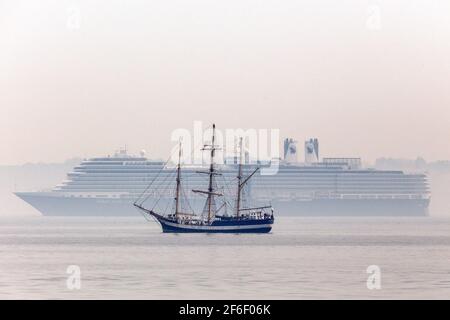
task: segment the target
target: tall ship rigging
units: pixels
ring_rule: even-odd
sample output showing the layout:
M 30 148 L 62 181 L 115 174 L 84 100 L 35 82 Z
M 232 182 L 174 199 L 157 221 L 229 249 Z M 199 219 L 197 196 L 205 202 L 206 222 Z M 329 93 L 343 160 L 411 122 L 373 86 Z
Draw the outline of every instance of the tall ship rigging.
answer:
M 181 164 L 181 141 L 179 145 L 178 162 L 176 169 L 176 185 L 174 203 L 174 212 L 167 215 L 165 215 L 155 210 L 156 204 L 151 208 L 144 207 L 146 191 L 134 202 L 134 206 L 144 213 L 156 219 L 161 225 L 163 232 L 190 233 L 267 233 L 271 231 L 274 220 L 273 208 L 271 206 L 249 207 L 241 208 L 241 203 L 243 188 L 246 184 L 259 169 L 258 167 L 246 177 L 243 176 L 242 167 L 242 137 L 240 140 L 240 153 L 237 178 L 235 210 L 234 214 L 229 215 L 225 209 L 228 204 L 225 200 L 221 206 L 217 206 L 216 197 L 223 197 L 225 194 L 218 192 L 215 181 L 215 177 L 220 174 L 215 167 L 214 160 L 217 147 L 215 143 L 215 126 L 213 123 L 211 144 L 204 146 L 203 150 L 210 152 L 210 163 L 208 171 L 199 171 L 198 174 L 207 174 L 208 178 L 208 186 L 207 190 L 192 189 L 192 192 L 205 195 L 206 199 L 202 213 L 198 215 L 193 212 L 188 212 L 181 210 L 180 206 L 182 193 Z M 140 201 L 143 196 L 144 200 Z

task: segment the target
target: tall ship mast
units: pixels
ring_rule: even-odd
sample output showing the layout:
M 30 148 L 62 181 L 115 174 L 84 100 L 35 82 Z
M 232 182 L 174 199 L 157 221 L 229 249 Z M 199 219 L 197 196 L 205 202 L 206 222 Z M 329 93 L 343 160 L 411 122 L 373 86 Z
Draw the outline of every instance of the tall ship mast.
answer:
M 210 161 L 209 170 L 205 172 L 203 171 L 197 171 L 197 173 L 202 174 L 207 174 L 209 179 L 208 180 L 208 190 L 203 190 L 195 189 L 191 190 L 195 193 L 207 194 L 207 198 L 203 212 L 206 213 L 207 220 L 209 224 L 213 219 L 215 214 L 216 206 L 215 200 L 214 196 L 224 196 L 220 193 L 215 192 L 214 187 L 214 180 L 215 176 L 219 174 L 215 168 L 214 163 L 215 151 L 219 148 L 215 144 L 215 125 L 213 125 L 212 141 L 210 145 L 206 145 L 201 149 L 204 151 L 210 151 Z
M 194 213 L 187 214 L 180 212 L 181 178 L 181 141 L 179 147 L 176 181 L 175 208 L 174 213 L 166 215 L 156 211 L 154 208 L 145 208 L 144 201 L 136 200 L 133 205 L 145 214 L 155 218 L 161 225 L 163 232 L 182 233 L 267 233 L 271 231 L 274 220 L 273 208 L 268 206 L 241 208 L 241 200 L 243 187 L 260 168 L 256 168 L 248 177 L 242 177 L 242 155 L 243 149 L 241 137 L 240 142 L 240 158 L 238 166 L 236 202 L 235 214 L 230 216 L 220 214 L 220 209 L 224 207 L 217 208 L 215 198 L 224 196 L 216 189 L 215 177 L 220 174 L 216 169 L 214 164 L 215 152 L 218 148 L 215 144 L 215 126 L 213 123 L 211 144 L 204 146 L 202 150 L 206 150 L 210 152 L 210 162 L 208 171 L 199 171 L 198 174 L 208 174 L 208 190 L 192 189 L 194 193 L 206 195 L 205 205 L 202 214 L 198 215 Z

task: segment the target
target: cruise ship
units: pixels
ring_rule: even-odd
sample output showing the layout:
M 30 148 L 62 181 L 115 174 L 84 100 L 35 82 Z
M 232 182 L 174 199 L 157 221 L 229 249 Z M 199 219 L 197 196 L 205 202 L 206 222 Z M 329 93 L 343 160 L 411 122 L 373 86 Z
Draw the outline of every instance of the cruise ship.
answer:
M 279 162 L 278 172 L 273 175 L 256 175 L 245 191 L 252 204 L 265 203 L 270 202 L 279 215 L 321 216 L 427 216 L 431 196 L 426 173 L 406 173 L 402 171 L 382 170 L 363 168 L 360 158 L 324 158 L 319 161 L 319 145 L 317 139 L 309 139 L 304 143 L 305 159 L 300 163 L 297 158 L 297 142 L 287 138 L 284 142 L 284 157 Z M 110 156 L 85 159 L 67 175 L 67 179 L 48 192 L 16 192 L 15 194 L 35 208 L 44 215 L 53 216 L 130 216 L 139 214 L 132 204 L 144 193 L 150 183 L 157 184 L 159 192 L 158 196 L 166 195 L 157 205 L 167 210 L 173 203 L 175 186 L 170 177 L 173 171 L 163 162 L 148 160 L 143 151 L 139 156 L 129 155 L 126 150 L 121 150 Z M 234 192 L 227 186 L 234 185 L 236 168 L 236 163 L 225 161 L 221 168 L 221 187 L 223 193 Z M 198 167 L 184 168 L 187 187 L 191 189 L 203 189 L 207 182 L 203 176 L 196 174 Z M 195 199 L 195 195 L 189 195 L 194 206 L 205 200 Z M 256 166 L 249 164 L 244 166 L 249 172 Z M 151 194 L 145 196 L 152 198 Z

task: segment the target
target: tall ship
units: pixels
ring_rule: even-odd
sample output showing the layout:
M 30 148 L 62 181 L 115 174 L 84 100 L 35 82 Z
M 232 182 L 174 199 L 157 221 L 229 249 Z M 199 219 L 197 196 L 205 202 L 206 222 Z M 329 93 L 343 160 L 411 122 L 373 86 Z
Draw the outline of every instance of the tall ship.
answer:
M 150 207 L 145 206 L 147 190 L 132 204 L 138 209 L 158 221 L 164 233 L 267 233 L 271 231 L 274 220 L 273 208 L 271 206 L 247 207 L 242 206 L 242 197 L 245 186 L 259 169 L 257 166 L 248 176 L 244 176 L 242 168 L 243 156 L 243 147 L 242 138 L 240 138 L 240 153 L 235 187 L 236 191 L 235 202 L 225 199 L 216 182 L 216 178 L 222 174 L 216 169 L 215 154 L 219 147 L 215 142 L 215 127 L 213 123 L 211 144 L 204 145 L 202 149 L 210 154 L 210 161 L 208 170 L 197 172 L 207 175 L 208 181 L 207 188 L 203 190 L 195 189 L 190 190 L 205 197 L 203 209 L 200 214 L 195 212 L 189 204 L 182 208 L 183 195 L 187 198 L 183 188 L 185 180 L 182 174 L 181 162 L 182 146 L 180 141 L 178 151 L 178 162 L 176 167 L 174 179 L 176 183 L 173 209 L 167 216 L 156 209 L 158 200 Z M 160 189 L 157 184 L 153 188 Z M 231 208 L 231 214 L 226 208 Z M 153 183 L 149 185 L 151 189 Z
M 284 156 L 279 162 L 277 173 L 272 175 L 255 174 L 242 190 L 246 200 L 256 206 L 268 203 L 276 210 L 278 215 L 313 216 L 427 216 L 430 199 L 430 193 L 426 173 L 407 173 L 397 170 L 379 170 L 363 167 L 360 158 L 319 158 L 319 144 L 317 139 L 308 139 L 304 145 L 304 161 L 299 162 L 297 143 L 294 139 L 285 139 L 284 144 Z M 44 215 L 53 216 L 130 216 L 140 214 L 133 204 L 145 191 L 151 182 L 158 184 L 158 192 L 153 194 L 146 192 L 146 197 L 154 200 L 158 197 L 158 204 L 168 212 L 173 209 L 176 181 L 173 177 L 175 165 L 148 159 L 143 151 L 139 156 L 129 155 L 127 150 L 120 150 L 113 155 L 86 159 L 67 174 L 67 179 L 49 191 L 19 192 L 14 193 Z M 217 166 L 221 173 L 217 180 L 218 191 L 226 195 L 234 195 L 237 191 L 227 187 L 236 181 L 236 172 L 239 164 L 233 160 Z M 184 174 L 190 177 L 184 186 L 188 189 L 201 190 L 208 187 L 208 179 L 198 172 L 201 168 L 192 166 L 183 168 Z M 204 204 L 204 200 L 192 191 L 187 196 L 191 206 L 197 210 Z M 244 164 L 242 170 L 243 175 L 249 174 L 255 170 L 256 164 Z

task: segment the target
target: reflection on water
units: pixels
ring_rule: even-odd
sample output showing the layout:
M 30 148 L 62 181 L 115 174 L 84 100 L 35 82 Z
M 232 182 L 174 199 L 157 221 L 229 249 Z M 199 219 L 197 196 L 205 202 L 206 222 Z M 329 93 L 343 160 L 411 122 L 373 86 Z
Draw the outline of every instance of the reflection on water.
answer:
M 0 219 L 0 298 L 82 298 L 191 299 L 214 298 L 230 299 L 365 298 L 448 298 L 450 294 L 450 220 L 426 218 L 278 218 L 272 233 L 264 235 L 177 234 L 162 234 L 158 225 L 139 218 L 38 218 Z M 366 284 L 368 276 L 366 268 L 375 264 L 381 268 L 381 290 L 368 290 Z M 79 265 L 81 273 L 81 289 L 67 289 L 68 265 Z

